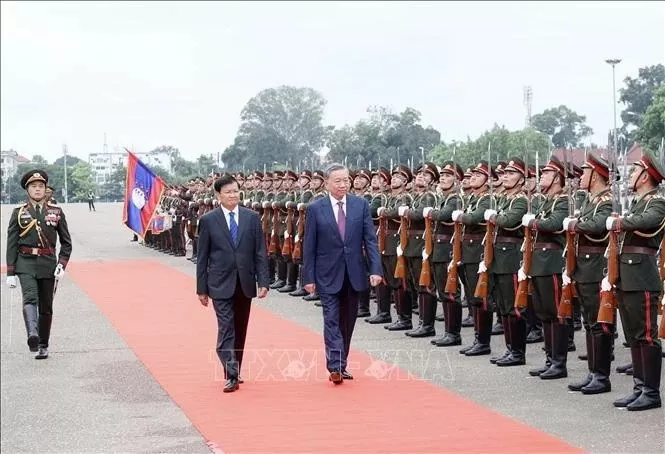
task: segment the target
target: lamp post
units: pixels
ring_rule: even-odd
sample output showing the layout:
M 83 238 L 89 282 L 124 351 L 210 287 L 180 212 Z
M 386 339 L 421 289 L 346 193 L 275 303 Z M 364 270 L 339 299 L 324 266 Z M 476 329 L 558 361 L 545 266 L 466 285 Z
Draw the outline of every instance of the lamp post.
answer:
M 64 176 L 64 202 L 68 204 L 68 188 L 67 167 L 67 145 L 63 143 L 63 154 Z
M 616 99 L 616 91 L 615 70 L 615 66 L 621 62 L 621 59 L 607 59 L 606 63 L 612 65 L 613 89 L 613 104 L 614 126 L 613 134 L 614 136 L 614 149 L 615 157 L 618 149 L 617 126 L 617 121 L 616 108 L 617 104 Z

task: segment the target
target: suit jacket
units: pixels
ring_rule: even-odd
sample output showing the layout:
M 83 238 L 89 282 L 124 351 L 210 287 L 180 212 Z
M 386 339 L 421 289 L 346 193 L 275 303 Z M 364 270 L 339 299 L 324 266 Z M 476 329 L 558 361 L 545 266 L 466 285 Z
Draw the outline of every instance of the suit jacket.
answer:
M 382 270 L 376 235 L 370 212 L 369 203 L 363 198 L 346 194 L 346 216 L 345 238 L 341 238 L 329 196 L 321 198 L 308 205 L 303 243 L 303 285 L 315 283 L 318 293 L 338 294 L 342 287 L 346 269 L 353 289 L 359 292 L 368 289 L 367 274 L 382 275 Z M 367 256 L 363 255 L 363 247 Z
M 221 207 L 212 210 L 204 215 L 199 219 L 198 226 L 199 231 L 197 261 L 197 294 L 206 294 L 213 299 L 229 299 L 234 296 L 236 285 L 239 279 L 244 295 L 253 299 L 257 294 L 257 286 L 267 288 L 269 283 L 268 261 L 266 248 L 260 220 L 257 213 L 252 210 L 238 206 L 238 246 L 234 247 L 226 220 Z

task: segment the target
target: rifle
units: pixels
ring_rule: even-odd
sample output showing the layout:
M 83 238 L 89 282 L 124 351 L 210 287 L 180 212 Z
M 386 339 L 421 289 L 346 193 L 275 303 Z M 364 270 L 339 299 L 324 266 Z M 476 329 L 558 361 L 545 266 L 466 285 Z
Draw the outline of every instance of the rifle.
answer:
M 486 226 L 486 233 L 483 240 L 484 250 L 482 259 L 486 270 L 480 273 L 475 290 L 474 297 L 486 299 L 488 297 L 489 281 L 489 269 L 491 266 L 493 260 L 495 231 L 495 225 L 491 222 L 487 221 Z M 490 142 L 488 145 L 488 165 L 489 175 L 488 179 L 489 187 L 490 209 L 493 209 L 493 192 L 492 175 Z
M 526 275 L 528 276 L 530 272 L 532 262 L 534 242 L 534 238 L 532 230 L 528 227 L 524 227 L 524 239 L 522 247 L 522 251 L 523 255 L 522 260 L 522 267 Z M 518 282 L 518 288 L 516 293 L 514 306 L 517 311 L 522 311 L 526 309 L 528 305 L 528 300 L 530 285 L 530 280 L 527 276 L 527 279 Z M 540 193 L 539 182 L 540 173 L 539 164 L 538 153 L 536 150 L 536 161 L 535 165 L 536 175 L 536 190 L 538 194 Z M 533 214 L 532 198 L 528 196 L 527 211 L 528 214 Z
M 400 229 L 399 227 L 400 236 L 399 249 L 401 249 L 401 254 L 399 250 L 398 251 L 397 262 L 394 274 L 394 277 L 402 280 L 403 286 L 405 289 L 406 285 L 406 259 L 403 254 L 403 252 L 406 248 L 408 243 L 408 220 L 406 216 L 402 216 L 400 222 Z
M 562 321 L 573 316 L 573 307 L 574 287 L 572 283 L 563 286 L 560 301 L 557 312 L 558 317 Z M 564 252 L 566 260 L 566 266 L 563 271 L 571 278 L 574 272 L 576 264 L 575 245 L 575 234 L 568 231 L 566 233 L 566 244 Z M 572 195 L 571 181 L 567 181 L 568 213 L 568 217 L 572 217 L 574 213 L 574 203 Z M 570 177 L 570 173 L 574 172 L 572 163 L 567 156 L 566 150 L 563 151 L 565 173 Z
M 433 235 L 432 220 L 426 217 L 425 219 L 424 247 L 422 265 L 419 281 L 419 285 L 429 289 L 432 283 L 431 268 L 430 258 L 433 251 Z
M 599 310 L 597 318 L 597 323 L 610 324 L 615 324 L 615 315 L 617 304 L 614 286 L 619 278 L 619 260 L 620 250 L 617 231 L 611 231 L 609 234 L 609 244 L 606 252 L 607 264 L 607 279 L 612 287 L 608 292 L 601 289 Z M 615 143 L 614 148 L 610 161 L 610 170 L 609 174 L 612 188 L 612 211 L 611 216 L 615 218 L 619 217 L 622 207 L 620 199 L 620 191 L 617 164 L 617 149 Z
M 286 229 L 284 237 L 284 245 L 282 249 L 282 255 L 288 258 L 292 255 L 293 247 L 293 215 L 294 209 L 291 207 L 287 208 Z M 294 203 L 293 201 L 289 203 Z
M 462 247 L 463 233 L 462 224 L 459 222 L 454 222 L 454 227 L 453 238 L 451 239 L 452 245 L 452 254 L 451 261 L 447 276 L 444 292 L 454 296 L 457 293 L 459 280 L 459 265 L 462 259 Z M 461 196 L 458 179 L 455 178 L 454 188 L 456 196 L 456 210 L 460 210 L 461 206 L 460 202 Z M 457 162 L 455 160 L 456 148 L 453 149 L 453 162 Z
M 302 258 L 302 239 L 304 234 L 305 216 L 305 208 L 299 210 L 298 219 L 296 223 L 297 228 L 297 232 L 295 238 L 295 243 L 293 249 L 292 258 L 295 263 L 300 263 Z

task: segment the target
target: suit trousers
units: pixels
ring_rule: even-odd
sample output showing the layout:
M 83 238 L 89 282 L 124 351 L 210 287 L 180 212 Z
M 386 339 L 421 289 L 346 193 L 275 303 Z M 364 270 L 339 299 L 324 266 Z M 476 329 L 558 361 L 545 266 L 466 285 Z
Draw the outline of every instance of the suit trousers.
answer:
M 359 292 L 353 289 L 346 269 L 344 275 L 344 281 L 340 291 L 334 294 L 319 292 L 323 309 L 324 325 L 324 339 L 327 369 L 331 372 L 336 371 L 342 371 L 346 369 L 351 340 L 355 325 L 358 309 Z
M 657 319 L 660 307 L 660 295 L 658 292 L 646 291 L 640 291 L 632 292 L 619 290 L 617 293 L 617 303 L 626 341 L 633 347 L 637 347 L 642 345 L 661 346 L 661 342 L 658 336 L 658 324 Z
M 246 297 L 243 293 L 239 279 L 236 283 L 235 292 L 232 298 L 228 299 L 213 299 L 213 304 L 217 319 L 218 331 L 216 349 L 217 354 L 224 368 L 226 379 L 238 378 L 242 362 L 249 318 L 251 306 L 251 298 Z
M 38 346 L 48 348 L 51 329 L 53 310 L 53 303 L 55 283 L 55 278 L 39 279 L 31 275 L 19 273 L 17 275 L 21 285 L 23 300 L 23 313 L 27 331 L 29 336 L 37 328 L 40 340 Z

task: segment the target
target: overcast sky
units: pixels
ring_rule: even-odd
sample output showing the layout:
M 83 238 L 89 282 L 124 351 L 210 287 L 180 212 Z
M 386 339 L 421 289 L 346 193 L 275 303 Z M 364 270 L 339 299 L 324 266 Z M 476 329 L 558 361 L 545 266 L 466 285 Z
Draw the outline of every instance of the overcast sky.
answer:
M 444 141 L 476 136 L 497 122 L 515 130 L 524 126 L 523 86 L 533 87 L 533 113 L 563 103 L 586 117 L 594 132 L 593 141 L 603 145 L 612 124 L 612 72 L 605 58 L 623 58 L 617 69 L 617 89 L 626 75 L 636 76 L 639 67 L 665 62 L 665 8 L 662 2 L 502 3 L 297 2 L 292 3 L 134 2 L 11 3 L 1 2 L 1 149 L 13 148 L 28 157 L 39 153 L 51 161 L 62 154 L 62 143 L 67 143 L 70 154 L 86 159 L 89 152 L 101 152 L 105 133 L 110 148 L 128 146 L 144 152 L 163 144 L 175 145 L 186 158 L 221 151 L 233 142 L 244 103 L 260 90 L 285 84 L 313 87 L 327 98 L 325 123 L 341 126 L 365 117 L 368 105 L 386 105 L 398 112 L 408 105 L 422 111 L 424 124 L 438 128 Z

